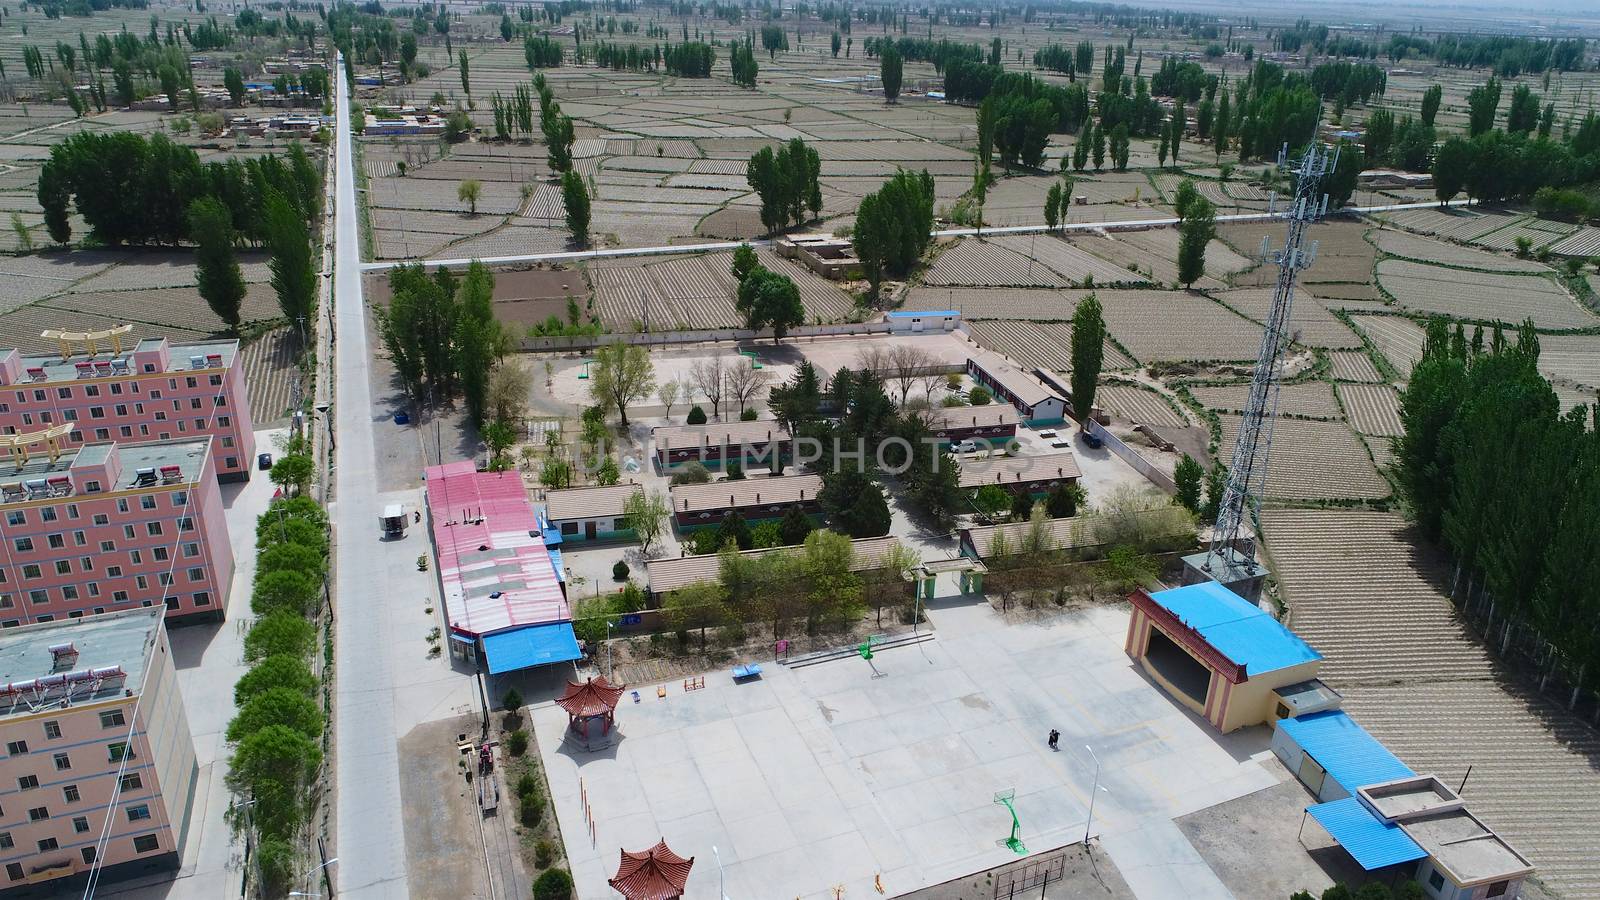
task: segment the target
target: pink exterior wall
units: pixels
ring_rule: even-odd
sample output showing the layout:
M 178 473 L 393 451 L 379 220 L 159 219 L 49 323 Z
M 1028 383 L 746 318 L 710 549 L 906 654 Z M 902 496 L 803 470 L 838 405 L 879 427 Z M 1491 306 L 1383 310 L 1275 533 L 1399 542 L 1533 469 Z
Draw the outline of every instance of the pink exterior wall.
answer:
M 0 351 L 0 432 L 29 432 L 73 420 L 77 426 L 66 447 L 106 441 L 134 442 L 211 435 L 217 438 L 213 446 L 217 477 L 227 481 L 249 479 L 255 456 L 254 424 L 238 343 L 222 355 L 224 367 L 190 370 L 189 356 L 214 352 L 226 342 L 169 345 L 164 341 L 142 341 L 135 350 L 123 354 L 130 360 L 130 372 L 109 375 L 98 369 L 92 377 L 57 376 L 63 362 L 56 355 L 45 380 L 34 380 L 27 370 L 47 357 L 23 357 L 15 350 Z M 66 366 L 91 358 L 77 355 Z M 103 362 L 110 358 L 102 354 L 94 359 Z
M 71 466 L 74 491 L 70 496 L 0 502 L 0 628 L 157 604 L 168 598 L 168 616 L 223 615 L 235 568 L 221 496 L 214 473 L 214 453 L 206 453 L 194 479 L 111 491 L 107 480 L 100 493 L 87 493 L 88 482 L 101 474 L 101 466 Z M 170 572 L 173 585 L 164 591 L 160 577 Z M 185 529 L 180 520 L 186 512 L 193 526 Z M 0 482 L 10 469 L 0 462 Z M 31 548 L 19 549 L 19 539 L 31 543 Z M 150 533 L 154 522 L 160 533 Z
M 100 856 L 103 868 L 141 860 L 154 861 L 180 852 L 189 820 L 197 771 L 195 753 L 164 628 L 157 627 L 155 647 L 147 647 L 147 676 L 126 685 L 134 695 L 0 718 L 0 789 L 0 889 L 89 871 L 85 850 Z M 119 777 L 127 781 L 117 794 L 109 836 L 101 850 L 96 850 Z M 110 745 L 129 742 L 133 755 L 124 766 L 112 759 Z M 61 770 L 55 761 L 58 753 L 67 754 L 71 768 Z M 120 714 L 121 725 L 102 721 L 102 714 Z M 54 838 L 56 847 L 41 851 L 39 841 Z M 17 741 L 26 742 L 27 752 L 9 752 Z M 20 778 L 37 778 L 37 787 L 23 787 Z M 47 817 L 34 821 L 30 811 L 43 808 Z M 46 722 L 60 733 L 52 738 Z

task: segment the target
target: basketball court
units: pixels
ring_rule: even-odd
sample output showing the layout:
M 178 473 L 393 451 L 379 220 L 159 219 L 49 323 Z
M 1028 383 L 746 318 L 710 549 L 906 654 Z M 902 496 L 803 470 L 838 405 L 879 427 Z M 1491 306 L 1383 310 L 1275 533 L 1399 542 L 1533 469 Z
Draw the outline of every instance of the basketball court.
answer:
M 548 703 L 532 714 L 580 896 L 608 896 L 620 849 L 646 850 L 663 837 L 677 854 L 696 857 L 685 897 L 718 898 L 718 856 L 730 900 L 801 897 L 893 896 L 1020 858 L 1008 844 L 1015 810 L 1017 842 L 1031 855 L 1083 839 L 1087 825 L 1139 896 L 1229 896 L 1171 819 L 1277 783 L 1250 755 L 1268 756 L 1264 733 L 1218 737 L 1138 674 L 1122 650 L 1128 617 L 1121 609 L 1092 609 L 1048 624 L 1004 625 L 986 604 L 936 605 L 930 610 L 938 639 L 804 667 L 764 663 L 761 678 L 735 684 L 729 672 L 707 672 L 702 689 L 670 682 L 662 699 L 655 684 L 630 686 L 617 710 L 617 738 L 609 748 L 589 753 L 562 743 L 567 715 Z M 1100 765 L 1093 821 L 1089 826 L 1089 797 L 1097 782 L 1096 757 Z M 1052 727 L 1062 732 L 1057 752 L 1045 746 Z

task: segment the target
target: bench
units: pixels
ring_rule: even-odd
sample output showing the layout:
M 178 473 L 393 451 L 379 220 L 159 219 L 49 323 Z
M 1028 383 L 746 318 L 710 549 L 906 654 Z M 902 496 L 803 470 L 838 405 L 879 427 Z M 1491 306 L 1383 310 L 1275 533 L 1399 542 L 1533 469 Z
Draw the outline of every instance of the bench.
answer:
M 735 682 L 748 679 L 759 678 L 763 672 L 759 664 L 753 664 L 735 666 L 731 671 L 733 678 Z

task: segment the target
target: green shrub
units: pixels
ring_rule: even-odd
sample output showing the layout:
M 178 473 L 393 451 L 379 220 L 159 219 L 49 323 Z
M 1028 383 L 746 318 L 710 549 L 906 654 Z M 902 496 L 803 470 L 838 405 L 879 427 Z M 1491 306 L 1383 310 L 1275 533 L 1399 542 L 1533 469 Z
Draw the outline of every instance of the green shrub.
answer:
M 316 628 L 303 617 L 287 611 L 276 611 L 258 619 L 251 627 L 244 639 L 244 659 L 251 662 L 273 655 L 284 655 L 294 657 L 304 657 L 310 650 L 315 641 Z
M 613 579 L 617 581 L 622 581 L 627 579 L 631 570 L 624 560 L 618 560 L 612 568 Z
M 741 412 L 740 417 L 741 421 L 754 421 L 758 419 L 758 413 L 756 409 L 752 408 L 747 408 Z
M 692 425 L 702 425 L 707 423 L 707 415 L 701 406 L 695 405 L 691 409 L 687 416 L 686 423 Z
M 502 699 L 502 709 L 507 712 L 515 712 L 519 710 L 523 704 L 523 697 L 514 687 L 507 690 Z
M 235 686 L 235 705 L 242 707 L 253 697 L 271 688 L 278 687 L 290 688 L 308 697 L 314 696 L 317 688 L 317 680 L 302 659 L 289 656 L 276 655 L 264 658 L 238 680 Z
M 527 751 L 529 743 L 529 736 L 526 730 L 518 729 L 508 735 L 506 743 L 508 752 L 515 757 L 520 757 Z
M 978 386 L 971 389 L 968 394 L 968 402 L 973 406 L 981 406 L 989 404 L 992 400 L 992 394 L 986 387 Z
M 691 461 L 681 467 L 671 475 L 670 484 L 674 486 L 707 483 L 713 480 L 709 471 L 700 461 Z
M 555 848 L 553 843 L 546 839 L 540 839 L 535 846 L 535 865 L 541 869 L 548 868 L 555 857 Z
M 571 900 L 573 885 L 571 876 L 567 871 L 560 869 L 549 869 L 542 873 L 534 883 L 532 891 L 534 900 Z
M 519 797 L 519 822 L 524 826 L 530 828 L 536 827 L 542 820 L 545 809 L 546 801 L 542 795 L 536 793 L 531 795 Z
M 537 777 L 531 773 L 525 773 L 517 780 L 515 788 L 518 798 L 523 801 L 537 798 L 540 792 L 539 783 Z

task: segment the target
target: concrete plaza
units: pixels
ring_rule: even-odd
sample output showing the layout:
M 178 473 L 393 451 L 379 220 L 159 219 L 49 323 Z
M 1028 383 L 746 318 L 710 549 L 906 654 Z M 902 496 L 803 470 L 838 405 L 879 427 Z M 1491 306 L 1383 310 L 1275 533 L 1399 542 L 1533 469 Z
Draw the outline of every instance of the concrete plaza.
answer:
M 1121 651 L 1128 613 L 1100 607 L 1039 624 L 1006 624 L 984 603 L 955 599 L 930 608 L 939 640 L 881 652 L 874 661 L 881 678 L 859 657 L 793 670 L 769 663 L 761 680 L 735 686 L 725 671 L 707 674 L 704 689 L 687 693 L 675 682 L 659 700 L 653 684 L 639 685 L 640 703 L 624 694 L 613 747 L 592 754 L 563 743 L 566 713 L 549 702 L 534 708 L 533 719 L 580 896 L 606 896 L 620 848 L 642 850 L 664 837 L 677 853 L 697 858 L 686 897 L 717 898 L 718 848 L 729 898 L 828 897 L 841 884 L 847 896 L 874 896 L 876 875 L 890 897 L 1017 858 L 1003 845 L 1011 819 L 992 799 L 997 791 L 1014 789 L 1023 842 L 1035 853 L 1083 839 L 1095 767 L 1089 744 L 1102 765 L 1092 828 L 1134 891 L 1141 897 L 1228 897 L 1228 892 L 1174 824 L 1172 818 L 1276 784 L 1279 777 L 1255 760 L 1269 758 L 1264 731 L 1221 739 L 1145 680 Z M 1063 732 L 1058 753 L 1044 743 L 1051 727 Z M 593 814 L 595 839 L 591 833 L 581 795 Z

